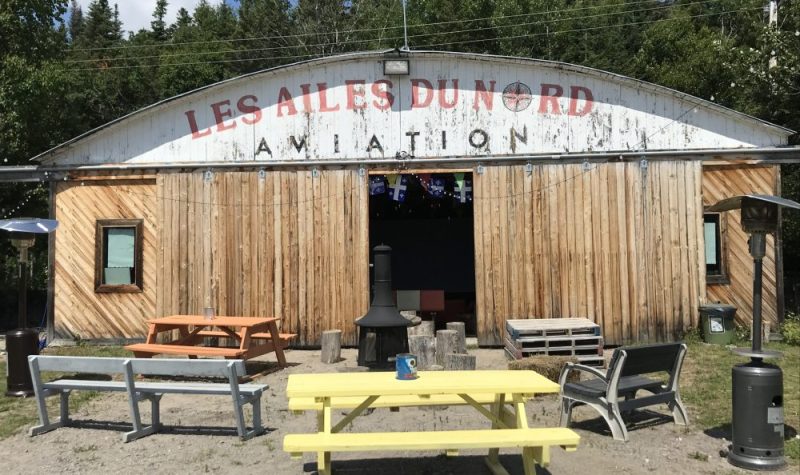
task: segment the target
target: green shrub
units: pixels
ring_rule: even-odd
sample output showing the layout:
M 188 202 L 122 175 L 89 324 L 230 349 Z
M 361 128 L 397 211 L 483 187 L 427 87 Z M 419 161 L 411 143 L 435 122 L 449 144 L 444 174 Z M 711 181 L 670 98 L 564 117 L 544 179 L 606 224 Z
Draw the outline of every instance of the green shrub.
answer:
M 686 329 L 684 333 L 681 338 L 687 345 L 702 342 L 701 331 L 699 327 L 691 327 Z
M 781 329 L 783 337 L 783 341 L 794 346 L 800 346 L 800 314 L 787 313 L 783 324 L 782 325 Z

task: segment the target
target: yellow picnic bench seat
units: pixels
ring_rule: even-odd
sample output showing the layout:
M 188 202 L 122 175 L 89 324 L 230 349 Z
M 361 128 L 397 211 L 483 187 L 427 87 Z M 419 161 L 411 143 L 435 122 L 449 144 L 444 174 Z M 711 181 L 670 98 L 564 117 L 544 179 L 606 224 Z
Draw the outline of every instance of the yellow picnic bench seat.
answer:
M 426 397 L 415 395 L 383 395 L 370 404 L 370 408 L 396 408 L 409 406 L 460 405 L 468 404 L 465 400 L 456 394 L 433 394 Z M 322 411 L 323 404 L 312 397 L 296 397 L 289 399 L 288 408 L 296 415 L 309 410 Z M 341 396 L 331 398 L 331 408 L 354 409 L 364 402 L 363 397 Z M 495 394 L 487 393 L 468 395 L 480 404 L 494 404 Z M 511 395 L 506 395 L 506 402 L 510 403 Z
M 581 437 L 570 428 L 551 428 L 493 429 L 421 432 L 337 433 L 290 434 L 284 437 L 283 449 L 296 459 L 306 452 L 380 451 L 433 450 L 445 450 L 448 455 L 457 455 L 459 449 L 500 448 L 535 448 L 536 462 L 544 467 L 549 464 L 549 446 L 559 446 L 568 451 L 575 451 Z
M 170 354 L 194 356 L 219 356 L 231 359 L 237 359 L 242 357 L 247 351 L 239 348 L 217 347 L 208 347 L 189 345 L 163 344 L 146 343 L 138 343 L 125 346 L 125 348 L 133 352 L 137 357 L 160 354 Z

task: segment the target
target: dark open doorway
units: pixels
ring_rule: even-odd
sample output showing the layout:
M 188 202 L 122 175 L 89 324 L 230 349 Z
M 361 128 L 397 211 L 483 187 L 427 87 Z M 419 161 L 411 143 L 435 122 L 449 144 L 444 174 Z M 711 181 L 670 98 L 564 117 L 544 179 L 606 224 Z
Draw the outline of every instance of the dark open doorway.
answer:
M 392 277 L 398 310 L 413 310 L 425 320 L 435 320 L 437 329 L 444 328 L 447 322 L 464 321 L 467 335 L 476 335 L 475 298 L 474 227 L 471 173 L 434 173 L 407 172 L 403 175 L 370 175 L 370 248 L 382 243 L 392 247 Z

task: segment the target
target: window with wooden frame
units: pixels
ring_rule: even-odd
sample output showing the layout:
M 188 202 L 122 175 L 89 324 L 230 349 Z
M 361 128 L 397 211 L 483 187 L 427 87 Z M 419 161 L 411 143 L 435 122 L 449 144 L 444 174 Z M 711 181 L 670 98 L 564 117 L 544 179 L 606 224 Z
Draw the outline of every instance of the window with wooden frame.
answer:
M 723 217 L 720 213 L 704 213 L 704 220 L 705 255 L 706 259 L 706 282 L 709 284 L 728 284 L 730 281 L 727 274 L 724 238 L 725 238 L 725 221 Z
M 142 267 L 143 219 L 104 219 L 96 221 L 95 284 L 95 292 L 102 293 L 129 293 L 142 292 L 143 288 L 142 275 Z

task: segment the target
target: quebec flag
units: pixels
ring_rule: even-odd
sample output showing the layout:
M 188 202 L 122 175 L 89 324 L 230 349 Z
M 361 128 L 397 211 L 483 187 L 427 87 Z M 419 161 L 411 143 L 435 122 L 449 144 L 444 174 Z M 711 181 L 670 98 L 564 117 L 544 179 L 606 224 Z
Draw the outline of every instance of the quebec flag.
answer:
M 393 201 L 402 202 L 405 200 L 407 187 L 407 178 L 402 175 L 391 175 L 388 177 L 389 181 L 389 187 L 391 191 L 390 193 Z
M 428 191 L 431 196 L 436 198 L 440 198 L 444 196 L 445 186 L 445 179 L 441 177 L 431 177 L 429 182 Z
M 464 178 L 464 173 L 456 173 L 455 176 L 454 197 L 460 201 L 461 203 L 465 203 L 472 200 L 472 182 Z
M 369 189 L 371 195 L 375 195 L 382 194 L 386 193 L 386 187 L 385 182 L 383 176 L 374 176 L 370 178 Z

